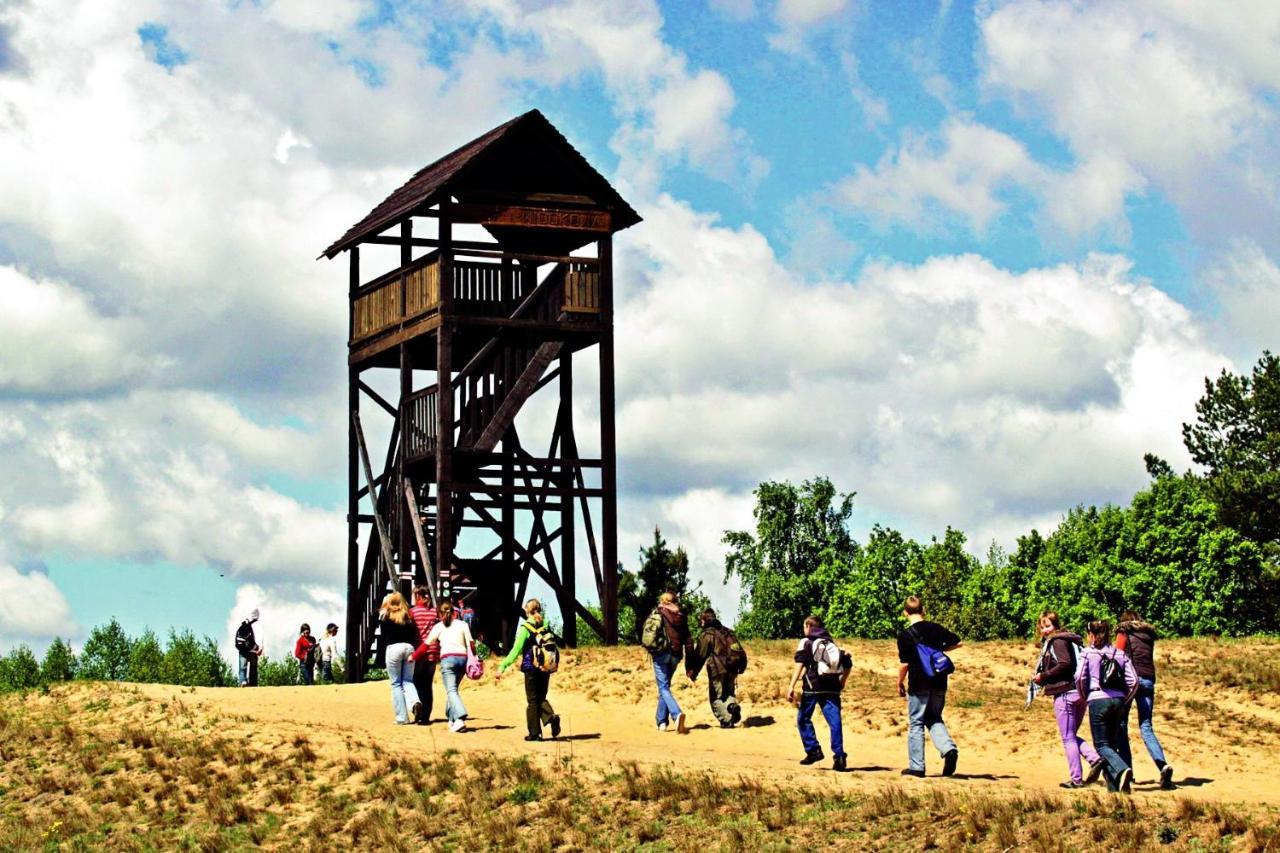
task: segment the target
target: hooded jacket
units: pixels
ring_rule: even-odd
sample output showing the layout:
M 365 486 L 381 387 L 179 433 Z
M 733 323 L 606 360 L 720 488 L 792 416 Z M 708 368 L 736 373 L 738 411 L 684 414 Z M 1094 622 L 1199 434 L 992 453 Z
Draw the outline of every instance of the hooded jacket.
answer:
M 660 603 L 657 607 L 670 648 L 670 653 L 678 662 L 685 654 L 693 651 L 686 617 L 682 612 L 677 604 Z
M 1079 635 L 1068 631 L 1056 631 L 1047 638 L 1036 670 L 1041 676 L 1040 685 L 1045 696 L 1051 697 L 1065 694 L 1075 689 L 1075 677 L 1078 658 L 1082 651 L 1083 641 Z
M 1130 659 L 1139 677 L 1154 681 L 1156 677 L 1154 658 L 1154 646 L 1158 636 L 1154 627 L 1140 620 L 1121 622 L 1117 627 L 1117 639 L 1116 646 L 1124 651 Z

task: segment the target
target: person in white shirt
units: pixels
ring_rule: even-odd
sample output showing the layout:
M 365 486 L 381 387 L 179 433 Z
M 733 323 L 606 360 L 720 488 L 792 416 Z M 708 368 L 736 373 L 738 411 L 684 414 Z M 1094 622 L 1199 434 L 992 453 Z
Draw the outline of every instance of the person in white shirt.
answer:
M 330 684 L 334 681 L 332 668 L 334 660 L 339 657 L 338 640 L 338 626 L 334 623 L 328 623 L 325 634 L 321 639 L 319 644 L 321 657 L 323 679 Z
M 452 603 L 443 600 L 438 607 L 439 621 L 431 629 L 425 641 L 428 645 L 439 643 L 439 666 L 442 682 L 446 692 L 446 714 L 451 732 L 465 731 L 467 711 L 460 697 L 458 688 L 465 675 L 469 653 L 474 653 L 474 642 L 467 622 L 457 618 Z

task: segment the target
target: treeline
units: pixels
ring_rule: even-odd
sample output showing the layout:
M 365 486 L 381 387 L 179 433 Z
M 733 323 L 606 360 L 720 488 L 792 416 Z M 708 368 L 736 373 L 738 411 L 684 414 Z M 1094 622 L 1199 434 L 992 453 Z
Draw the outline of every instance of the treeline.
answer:
M 800 484 L 765 482 L 756 489 L 755 531 L 727 531 L 726 579 L 739 577 L 743 593 L 738 630 L 744 637 L 796 637 L 807 612 L 819 612 L 836 635 L 875 638 L 893 637 L 900 625 L 901 602 L 908 593 L 922 595 L 932 615 L 971 640 L 1029 636 L 1042 609 L 1056 609 L 1070 625 L 1080 626 L 1089 618 L 1113 618 L 1124 609 L 1134 609 L 1167 633 L 1240 635 L 1280 630 L 1280 362 L 1266 352 L 1250 376 L 1223 375 L 1206 383 L 1205 395 L 1197 405 L 1198 422 L 1183 425 L 1184 443 L 1205 474 L 1176 474 L 1166 462 L 1148 454 L 1145 461 L 1152 481 L 1125 506 L 1079 506 L 1067 512 L 1058 528 L 1045 538 L 1036 529 L 1019 538 L 1012 554 L 992 544 L 983 560 L 967 553 L 965 533 L 952 528 L 922 544 L 890 528 L 876 525 L 865 544 L 855 541 L 846 528 L 855 495 L 841 493 L 823 477 Z
M 43 660 L 39 660 L 28 646 L 19 645 L 0 659 L 0 692 L 37 689 L 56 683 L 75 680 L 98 681 L 121 681 L 205 687 L 237 686 L 238 681 L 231 667 L 222 656 L 214 639 L 208 636 L 197 638 L 191 630 L 170 631 L 166 643 L 162 644 L 156 634 L 148 629 L 136 638 L 130 638 L 115 618 L 91 631 L 79 655 L 74 654 L 70 644 L 57 637 L 46 651 Z M 302 683 L 297 662 L 292 659 L 273 661 L 263 657 L 259 666 L 259 685 L 284 686 Z M 335 678 L 341 680 L 341 663 L 335 662 Z

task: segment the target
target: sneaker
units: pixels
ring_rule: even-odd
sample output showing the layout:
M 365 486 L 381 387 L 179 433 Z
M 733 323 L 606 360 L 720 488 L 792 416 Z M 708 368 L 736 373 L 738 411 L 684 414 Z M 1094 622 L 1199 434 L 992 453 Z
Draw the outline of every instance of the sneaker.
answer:
M 901 775 L 919 778 L 925 778 L 925 771 L 908 768 L 901 771 Z
M 735 727 L 735 724 L 732 722 L 721 722 L 719 726 L 723 729 L 731 729 Z
M 1165 764 L 1160 773 L 1160 788 L 1163 790 L 1173 790 L 1175 786 L 1172 779 L 1174 770 L 1171 764 Z
M 553 715 L 550 719 L 550 729 L 552 738 L 558 738 L 561 732 L 561 721 L 559 715 Z
M 821 749 L 807 754 L 799 763 L 806 766 L 811 765 L 823 760 L 825 756 Z
M 1120 775 L 1117 781 L 1117 787 L 1120 792 L 1127 794 L 1131 793 L 1133 778 L 1132 770 L 1126 769 Z
M 686 723 L 686 715 L 682 712 L 677 715 L 676 722 L 676 729 L 679 734 L 688 734 L 688 729 Z
M 535 735 L 531 734 L 525 736 L 524 740 L 528 742 L 539 742 L 543 740 L 542 735 Z
M 741 706 L 736 703 L 729 706 L 729 712 L 731 720 L 731 727 L 739 723 L 741 719 Z
M 422 706 L 421 702 L 415 702 L 412 706 L 410 718 L 413 722 L 417 723 L 421 721 L 421 716 Z
M 657 730 L 660 732 L 666 732 L 668 729 L 668 724 L 666 721 L 657 724 Z
M 1080 789 L 1088 787 L 1087 783 L 1081 781 L 1069 780 L 1069 781 L 1061 783 L 1059 787 L 1066 789 Z
M 449 730 L 456 733 L 465 730 L 465 721 L 460 718 L 454 720 L 449 723 Z
M 958 749 L 952 749 L 943 756 L 943 763 L 942 776 L 947 777 L 954 775 L 958 759 Z
M 1085 777 L 1083 781 L 1086 786 L 1097 781 L 1101 775 L 1105 764 L 1104 759 L 1100 759 L 1090 764 L 1090 768 L 1088 773 Z
M 833 770 L 837 772 L 846 772 L 847 768 L 846 761 L 846 754 L 841 753 L 833 757 Z

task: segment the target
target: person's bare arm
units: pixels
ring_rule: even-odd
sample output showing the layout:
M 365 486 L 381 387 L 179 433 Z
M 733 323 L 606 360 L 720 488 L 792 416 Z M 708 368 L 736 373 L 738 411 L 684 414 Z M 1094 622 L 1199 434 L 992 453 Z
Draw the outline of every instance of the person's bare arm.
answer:
M 787 697 L 789 702 L 795 703 L 795 687 L 802 677 L 804 672 L 804 665 L 797 662 L 789 686 Z
M 904 663 L 900 665 L 898 674 L 897 685 L 899 696 L 906 696 L 906 681 L 909 670 L 909 666 Z

